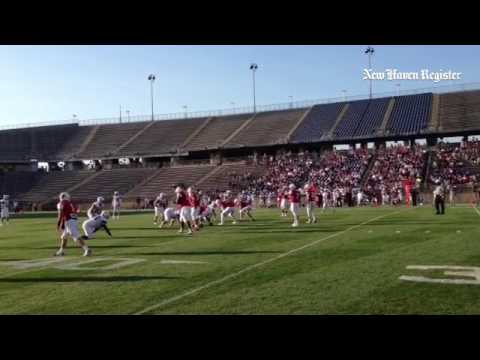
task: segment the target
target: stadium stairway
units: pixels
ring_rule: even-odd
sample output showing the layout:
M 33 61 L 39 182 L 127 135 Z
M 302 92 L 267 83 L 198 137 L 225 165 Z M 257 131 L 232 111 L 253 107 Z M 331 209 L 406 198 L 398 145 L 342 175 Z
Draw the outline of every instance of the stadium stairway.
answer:
M 256 114 L 254 120 L 250 122 L 223 146 L 230 148 L 237 148 L 263 146 L 285 144 L 286 136 L 294 125 L 295 125 L 307 110 L 307 108 L 300 109 L 292 109 L 284 111 L 269 111 Z
M 331 139 L 333 138 L 333 133 L 334 135 L 335 131 L 339 125 L 344 116 L 348 109 L 350 104 L 348 103 L 347 103 L 339 114 L 334 124 L 330 130 L 326 135 L 322 137 L 322 140 Z
M 369 163 L 366 170 L 364 172 L 361 179 L 360 183 L 360 187 L 363 188 L 364 187 L 366 182 L 370 176 L 370 173 L 374 165 L 377 158 L 377 153 L 375 150 L 372 155 L 369 161 Z
M 92 128 L 91 130 L 84 140 L 81 145 L 78 149 L 76 153 L 78 154 L 82 154 L 87 148 L 97 133 L 100 128 L 100 126 L 98 125 L 93 127 Z
M 164 171 L 164 168 L 159 168 L 161 169 L 157 169 L 154 173 L 149 176 L 148 176 L 141 181 L 137 184 L 124 195 L 125 200 L 126 199 L 134 199 L 128 195 L 131 193 L 135 193 L 139 191 L 139 189 L 141 189 L 147 184 L 160 175 L 160 173 Z
M 210 117 L 205 121 L 192 133 L 191 133 L 179 147 L 181 150 L 185 149 L 190 142 L 211 123 L 214 118 L 215 117 Z
M 432 110 L 431 117 L 428 128 L 431 132 L 440 130 L 439 129 L 439 116 L 440 96 L 437 94 L 433 94 L 432 103 Z
M 425 167 L 423 173 L 424 176 L 422 178 L 422 184 L 426 184 L 428 183 L 428 179 L 430 175 L 433 158 L 433 153 L 432 155 L 433 150 L 428 150 L 427 153 L 427 158 L 425 162 Z
M 292 137 L 294 133 L 304 121 L 312 111 L 313 107 L 313 106 L 309 108 L 308 109 L 292 128 L 288 133 L 286 136 L 285 144 L 291 142 Z
M 191 165 L 186 165 L 184 166 L 170 167 L 162 168 L 154 174 L 155 176 L 150 177 L 149 181 L 139 185 L 135 186 L 132 190 L 125 194 L 125 198 L 133 199 L 137 197 L 154 199 L 160 192 L 165 192 L 170 199 L 173 195 L 173 187 L 181 182 L 186 186 L 194 185 L 207 174 L 212 171 L 215 167 L 210 165 L 205 166 Z
M 146 126 L 136 133 L 130 138 L 125 142 L 118 147 L 118 148 L 113 151 L 113 154 L 117 154 L 121 152 L 121 150 L 128 146 L 144 133 L 152 126 L 154 125 L 154 121 L 150 121 Z
M 121 195 L 127 193 L 145 178 L 149 178 L 152 174 L 157 172 L 157 169 L 153 168 L 118 168 L 110 170 L 105 170 L 97 172 L 97 176 L 87 179 L 73 189 L 70 190 L 72 197 L 78 200 L 92 202 L 99 196 L 104 197 L 108 202 L 112 199 L 114 191 L 118 191 Z
M 209 176 L 202 180 L 203 181 L 196 186 L 201 186 L 201 190 L 213 191 L 220 190 L 218 191 L 232 190 L 229 183 L 231 179 L 229 175 L 233 173 L 240 175 L 250 173 L 253 177 L 257 178 L 264 175 L 266 171 L 266 167 L 255 165 L 249 165 L 244 162 L 239 163 L 235 163 L 223 164 L 219 167 Z
M 377 134 L 381 136 L 384 136 L 385 134 L 386 127 L 389 121 L 390 117 L 391 114 L 395 104 L 395 98 L 391 98 L 390 100 L 381 125 L 379 129 Z
M 96 173 L 91 171 L 52 171 L 52 172 L 45 174 L 39 178 L 37 182 L 32 186 L 30 190 L 19 197 L 19 200 L 27 202 L 35 202 L 39 203 L 47 200 L 56 198 L 60 192 L 67 191 L 91 176 Z
M 241 132 L 250 125 L 255 118 L 257 114 L 255 114 L 247 120 L 238 128 L 229 136 L 221 143 L 219 147 L 223 147 L 233 139 Z

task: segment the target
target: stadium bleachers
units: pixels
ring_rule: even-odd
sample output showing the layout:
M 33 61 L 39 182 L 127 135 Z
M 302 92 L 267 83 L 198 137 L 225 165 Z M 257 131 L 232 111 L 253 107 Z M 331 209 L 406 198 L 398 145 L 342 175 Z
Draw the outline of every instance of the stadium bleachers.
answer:
M 211 120 L 209 124 L 194 137 L 188 143 L 185 147 L 185 149 L 190 151 L 217 148 L 224 142 L 226 138 L 230 135 L 249 119 L 254 115 L 250 114 L 244 114 L 242 115 L 235 115 L 215 118 Z
M 131 199 L 139 197 L 143 200 L 145 198 L 153 199 L 161 192 L 165 192 L 170 199 L 173 195 L 173 187 L 181 182 L 187 186 L 194 185 L 216 167 L 212 166 L 180 166 L 178 167 L 168 167 L 159 171 L 158 175 L 151 179 L 145 184 L 136 187 L 126 194 L 125 197 Z
M 395 103 L 386 128 L 386 132 L 388 135 L 411 134 L 417 133 L 428 127 L 428 123 L 430 119 L 432 100 L 432 93 L 425 93 L 427 94 L 412 95 L 395 97 Z
M 440 95 L 439 118 L 440 126 L 442 130 L 451 130 L 480 129 L 480 90 L 472 91 L 444 94 Z
M 67 125 L 52 126 L 35 128 L 34 127 L 32 137 L 32 153 L 31 157 L 36 159 L 39 158 L 45 160 L 55 159 L 59 148 L 60 148 L 67 142 L 76 135 L 79 127 L 77 124 L 71 124 Z
M 351 102 L 347 110 L 342 119 L 337 127 L 334 132 L 334 138 L 349 138 L 353 137 L 358 126 L 360 125 L 369 105 L 369 100 L 363 100 L 359 101 Z
M 0 195 L 8 194 L 12 200 L 31 189 L 34 184 L 43 174 L 39 172 L 21 171 L 17 172 L 0 172 Z
M 308 109 L 295 109 L 297 110 L 275 111 L 262 113 L 258 113 L 250 124 L 249 124 L 226 144 L 225 147 L 236 147 L 251 146 L 272 145 L 282 143 L 286 141 L 286 138 L 289 132 L 305 112 Z
M 94 126 L 79 126 L 76 130 L 74 134 L 61 146 L 57 150 L 55 157 L 58 160 L 67 160 L 71 158 L 71 157 L 80 158 L 80 149 L 83 144 L 94 128 Z
M 171 153 L 177 151 L 179 146 L 200 126 L 208 119 L 206 118 L 193 118 L 195 119 L 174 120 L 156 121 L 146 132 L 142 134 L 132 142 L 119 151 L 119 155 L 130 156 L 136 156 L 148 154 L 151 155 L 159 155 Z
M 203 181 L 199 185 L 200 188 L 206 191 L 215 191 L 236 190 L 232 188 L 232 176 L 237 175 L 242 175 L 249 174 L 254 177 L 258 177 L 263 175 L 266 171 L 266 167 L 254 165 L 249 165 L 240 162 L 238 163 L 224 164 L 220 166 L 214 174 Z
M 61 192 L 66 191 L 76 185 L 85 180 L 96 172 L 90 171 L 52 171 L 52 172 L 44 174 L 39 178 L 29 191 L 21 195 L 20 200 L 27 202 L 40 202 L 51 199 L 56 198 Z
M 346 103 L 330 103 L 332 104 L 315 105 L 307 116 L 291 136 L 291 142 L 297 143 L 319 141 L 323 135 L 327 134 L 331 129 L 345 104 Z
M 136 123 L 129 123 L 105 125 L 100 126 L 84 151 L 79 156 L 84 159 L 96 159 L 112 155 L 115 150 L 146 126 L 149 122 L 140 122 Z
M 355 131 L 353 136 L 357 137 L 372 136 L 380 129 L 386 111 L 390 100 L 390 98 L 380 98 L 371 100 L 367 109 L 362 119 L 358 125 Z
M 9 161 L 29 161 L 31 158 L 31 134 L 30 129 L 20 129 L 16 130 L 12 130 L 0 131 L 0 161 L 8 162 Z
M 134 168 L 132 169 L 114 169 L 101 171 L 99 175 L 72 191 L 72 197 L 78 199 L 94 201 L 99 196 L 104 197 L 107 201 L 111 200 L 114 191 L 119 191 L 120 194 L 125 194 L 143 180 L 152 175 L 157 169 L 141 168 Z

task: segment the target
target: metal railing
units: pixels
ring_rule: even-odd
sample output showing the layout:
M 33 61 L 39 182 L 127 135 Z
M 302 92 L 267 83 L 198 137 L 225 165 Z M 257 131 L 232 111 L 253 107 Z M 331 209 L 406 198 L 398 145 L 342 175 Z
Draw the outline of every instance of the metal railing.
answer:
M 25 128 L 56 125 L 73 124 L 77 123 L 81 126 L 112 124 L 152 121 L 152 115 L 139 115 L 137 116 L 122 117 L 122 122 L 119 117 L 78 120 L 73 119 L 47 122 L 20 124 L 16 124 L 0 126 L 0 130 Z M 256 106 L 257 113 L 263 112 L 301 109 L 323 104 L 348 102 L 369 99 L 370 96 L 368 95 L 343 96 L 331 98 L 280 103 Z M 253 106 L 246 106 L 227 109 L 190 112 L 187 113 L 183 112 L 164 114 L 154 114 L 154 121 L 174 120 L 185 119 L 197 119 L 209 117 L 214 117 L 249 114 L 254 112 Z M 372 94 L 373 99 L 388 97 L 394 97 L 427 93 L 440 94 L 473 90 L 480 90 L 480 83 L 466 83 L 464 84 L 448 85 L 408 90 L 394 91 Z

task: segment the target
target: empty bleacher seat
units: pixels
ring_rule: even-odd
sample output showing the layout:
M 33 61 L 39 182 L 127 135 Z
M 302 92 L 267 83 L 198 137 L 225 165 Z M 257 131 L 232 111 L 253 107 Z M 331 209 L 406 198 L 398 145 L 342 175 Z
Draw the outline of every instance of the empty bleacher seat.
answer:
M 249 124 L 224 146 L 226 147 L 259 146 L 264 145 L 272 145 L 284 142 L 289 132 L 305 113 L 308 109 L 295 109 L 297 110 L 279 111 L 275 111 L 262 113 L 258 113 L 250 124 Z
M 319 141 L 323 135 L 327 134 L 331 129 L 340 113 L 345 105 L 345 103 L 330 103 L 332 104 L 315 105 L 293 134 L 290 140 L 295 143 Z

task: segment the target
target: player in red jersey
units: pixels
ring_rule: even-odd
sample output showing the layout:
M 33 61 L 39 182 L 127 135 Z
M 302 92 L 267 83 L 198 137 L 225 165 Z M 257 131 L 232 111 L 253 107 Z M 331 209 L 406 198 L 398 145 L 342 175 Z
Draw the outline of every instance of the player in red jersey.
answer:
M 279 189 L 280 204 L 279 206 L 281 210 L 281 216 L 283 217 L 287 217 L 288 213 L 288 189 L 289 188 L 285 187 L 280 190 Z
M 306 183 L 304 187 L 305 195 L 307 218 L 308 218 L 306 223 L 308 224 L 317 222 L 313 209 L 314 209 L 315 198 L 317 191 L 317 189 L 315 185 L 310 183 Z
M 236 224 L 236 220 L 234 216 L 234 208 L 235 206 L 234 201 L 231 195 L 231 191 L 229 190 L 228 189 L 224 195 L 223 200 L 217 200 L 217 206 L 221 207 L 220 221 L 219 225 L 224 225 L 224 220 L 225 216 L 229 216 L 233 219 L 232 224 Z
M 175 190 L 176 196 L 176 205 L 180 212 L 180 228 L 179 233 L 183 233 L 186 226 L 188 229 L 187 235 L 192 235 L 192 226 L 191 209 L 191 205 L 187 195 L 182 186 L 177 186 Z
M 199 196 L 193 188 L 194 187 L 189 187 L 187 190 L 187 194 L 191 207 L 191 216 L 194 229 L 199 230 L 200 220 L 199 216 L 200 214 L 200 198 Z
M 245 214 L 249 217 L 251 221 L 255 221 L 255 220 L 251 214 L 252 208 L 252 201 L 250 197 L 244 192 L 243 192 L 239 194 L 239 195 L 235 200 L 235 204 L 239 209 L 239 219 L 242 220 L 243 213 L 244 214 Z
M 55 256 L 61 256 L 65 255 L 64 249 L 67 245 L 68 236 L 70 235 L 74 241 L 80 245 L 84 251 L 83 256 L 91 256 L 91 251 L 81 237 L 78 227 L 77 219 L 79 211 L 71 201 L 69 194 L 64 192 L 59 195 L 59 203 L 57 204 L 58 214 L 57 227 L 58 231 L 62 231 L 60 249 L 55 254 Z
M 295 184 L 290 184 L 289 186 L 289 190 L 288 194 L 290 205 L 290 210 L 293 216 L 294 220 L 292 227 L 298 227 L 299 225 L 299 218 L 298 214 L 300 201 L 300 193 L 296 188 Z

